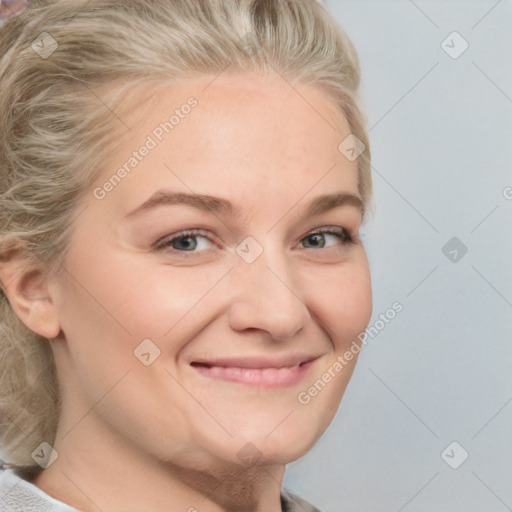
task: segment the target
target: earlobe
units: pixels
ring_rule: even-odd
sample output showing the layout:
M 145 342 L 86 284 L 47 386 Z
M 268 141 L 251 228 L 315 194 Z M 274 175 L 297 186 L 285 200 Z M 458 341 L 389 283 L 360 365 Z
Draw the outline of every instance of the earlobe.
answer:
M 29 313 L 26 321 L 21 318 L 27 327 L 41 336 L 50 339 L 58 337 L 60 330 L 60 324 L 55 313 L 54 306 L 48 298 L 40 298 L 32 301 Z
M 52 289 L 50 280 L 44 268 L 28 261 L 20 255 L 11 253 L 8 258 L 3 257 L 0 261 L 0 279 L 4 292 L 8 299 L 11 306 L 18 317 L 29 329 L 43 337 L 50 339 L 56 338 L 60 332 L 60 325 L 52 294 Z

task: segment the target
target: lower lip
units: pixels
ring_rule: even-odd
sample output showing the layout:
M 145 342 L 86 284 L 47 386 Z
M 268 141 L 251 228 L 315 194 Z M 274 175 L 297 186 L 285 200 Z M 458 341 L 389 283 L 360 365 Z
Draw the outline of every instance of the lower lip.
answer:
M 240 383 L 248 385 L 269 388 L 292 386 L 300 381 L 311 366 L 314 361 L 310 361 L 295 368 L 265 368 L 261 369 L 257 368 L 218 367 L 192 366 L 196 371 L 205 376 L 211 378 Z

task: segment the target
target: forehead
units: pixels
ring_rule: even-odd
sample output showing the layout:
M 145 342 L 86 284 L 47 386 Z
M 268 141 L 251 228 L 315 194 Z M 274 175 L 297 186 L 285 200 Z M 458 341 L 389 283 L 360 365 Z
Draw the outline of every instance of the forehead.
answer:
M 96 185 L 104 183 L 122 167 L 129 171 L 109 196 L 109 201 L 122 212 L 135 205 L 142 196 L 148 196 L 160 187 L 238 198 L 238 203 L 250 202 L 264 192 L 259 199 L 273 195 L 277 201 L 287 196 L 296 200 L 308 192 L 308 188 L 331 189 L 357 194 L 357 163 L 348 161 L 338 150 L 338 146 L 351 132 L 341 112 L 327 92 L 317 86 L 290 83 L 279 75 L 237 74 L 224 73 L 218 76 L 196 76 L 171 83 L 147 84 L 139 88 L 141 95 L 123 108 L 122 121 L 131 128 L 116 141 L 116 150 L 109 155 Z M 133 154 L 145 146 L 152 147 L 142 158 Z

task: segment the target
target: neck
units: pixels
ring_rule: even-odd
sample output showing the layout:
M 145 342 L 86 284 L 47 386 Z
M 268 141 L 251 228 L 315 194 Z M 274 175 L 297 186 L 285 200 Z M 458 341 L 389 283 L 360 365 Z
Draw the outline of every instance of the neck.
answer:
M 207 512 L 281 512 L 280 492 L 285 466 L 280 464 L 245 467 L 231 462 L 221 460 L 212 455 L 188 451 L 176 452 L 170 461 L 162 461 L 142 451 L 117 433 L 113 433 L 104 425 L 100 425 L 91 412 L 78 427 L 70 431 L 63 416 L 53 445 L 59 456 L 52 465 L 34 478 L 33 483 L 51 496 L 84 512 L 111 512 L 115 511 L 134 512 L 142 510 L 160 511 Z

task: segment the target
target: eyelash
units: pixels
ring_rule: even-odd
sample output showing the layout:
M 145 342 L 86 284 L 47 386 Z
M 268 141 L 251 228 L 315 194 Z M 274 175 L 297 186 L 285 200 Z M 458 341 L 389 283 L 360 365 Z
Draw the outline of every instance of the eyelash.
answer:
M 186 254 L 198 254 L 194 251 L 183 251 L 172 248 L 171 245 L 176 241 L 181 239 L 192 238 L 197 236 L 201 236 L 208 239 L 210 242 L 215 243 L 207 234 L 205 231 L 198 229 L 192 229 L 190 230 L 186 230 L 176 234 L 161 239 L 154 244 L 154 247 L 156 251 L 170 250 L 185 257 L 190 257 Z M 355 241 L 346 229 L 339 226 L 322 226 L 311 231 L 304 237 L 300 239 L 300 242 L 315 235 L 329 234 L 338 236 L 344 246 L 356 243 Z M 325 249 L 321 247 L 317 249 L 313 248 L 308 248 L 306 249 L 314 250 Z

